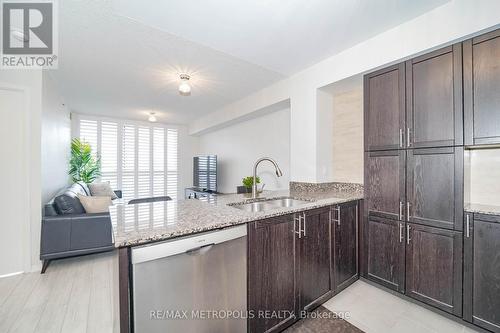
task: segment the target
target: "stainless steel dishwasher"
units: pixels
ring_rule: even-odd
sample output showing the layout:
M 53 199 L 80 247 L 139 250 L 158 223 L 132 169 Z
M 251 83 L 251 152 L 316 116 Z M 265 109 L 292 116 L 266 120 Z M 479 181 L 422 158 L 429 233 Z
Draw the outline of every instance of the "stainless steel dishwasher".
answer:
M 193 332 L 202 333 L 247 332 L 246 312 L 247 308 L 247 248 L 246 225 L 219 230 L 140 247 L 133 248 L 131 253 L 132 269 L 132 283 L 133 325 L 136 333 L 173 332 L 189 333 Z

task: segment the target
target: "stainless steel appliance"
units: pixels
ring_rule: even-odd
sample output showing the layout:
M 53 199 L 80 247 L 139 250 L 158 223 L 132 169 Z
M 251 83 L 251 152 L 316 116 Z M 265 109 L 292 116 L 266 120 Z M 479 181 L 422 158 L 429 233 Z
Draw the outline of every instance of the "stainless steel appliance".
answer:
M 173 332 L 222 333 L 226 332 L 230 333 L 247 332 L 246 312 L 247 308 L 247 253 L 246 225 L 200 234 L 132 249 L 132 259 L 133 288 L 132 293 L 134 329 L 136 333 Z

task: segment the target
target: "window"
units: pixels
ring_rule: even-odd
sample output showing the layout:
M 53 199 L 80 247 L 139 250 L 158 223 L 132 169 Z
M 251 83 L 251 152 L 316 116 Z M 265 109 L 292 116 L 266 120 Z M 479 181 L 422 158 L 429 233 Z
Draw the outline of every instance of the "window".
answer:
M 169 195 L 173 200 L 177 199 L 178 187 L 178 129 L 167 128 L 160 125 L 148 125 L 127 121 L 114 121 L 88 117 L 77 115 L 74 135 L 89 143 L 95 153 L 101 157 L 101 180 L 110 182 L 113 189 L 122 189 L 125 202 L 134 198 Z M 137 212 L 142 218 L 150 214 L 149 210 Z

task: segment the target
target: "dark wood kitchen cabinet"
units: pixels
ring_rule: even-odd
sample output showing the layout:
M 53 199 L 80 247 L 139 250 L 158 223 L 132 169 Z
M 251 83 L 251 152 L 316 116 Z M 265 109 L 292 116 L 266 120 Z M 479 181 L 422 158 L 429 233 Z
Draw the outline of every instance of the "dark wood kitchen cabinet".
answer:
M 371 216 L 366 219 L 367 225 L 364 231 L 364 236 L 366 244 L 364 256 L 366 277 L 390 289 L 404 293 L 405 273 L 405 240 L 404 236 L 405 226 L 405 222 L 388 219 L 375 216 Z
M 332 262 L 331 245 L 331 209 L 329 206 L 296 213 L 292 215 L 281 216 L 258 221 L 248 224 L 248 307 L 256 316 L 249 319 L 249 332 L 255 333 L 270 332 L 279 332 L 290 325 L 299 318 L 299 311 L 306 310 L 312 310 L 332 296 L 331 269 Z M 278 314 L 283 317 L 271 316 L 257 316 L 264 311 Z M 343 218 L 350 221 L 349 214 Z
M 365 132 L 365 150 L 369 151 L 378 150 L 383 150 L 398 149 L 404 147 L 405 103 L 405 71 L 404 62 L 364 76 L 364 111 L 365 116 L 364 120 Z
M 365 213 L 371 216 L 378 216 L 397 220 L 402 219 L 403 206 L 405 201 L 405 161 L 406 151 L 402 150 L 391 150 L 389 151 L 383 151 L 369 152 L 365 153 Z
M 465 142 L 466 145 L 499 144 L 500 138 L 500 30 L 494 31 L 466 41 L 463 44 L 464 91 Z
M 248 224 L 248 309 L 255 312 L 255 317 L 248 320 L 249 332 L 253 333 L 272 332 L 278 332 L 295 321 L 295 315 L 297 307 L 295 245 L 296 238 L 294 232 L 294 225 L 293 214 L 259 221 Z M 278 311 L 283 317 L 273 316 L 257 316 L 259 311 Z
M 330 296 L 329 294 L 331 289 L 330 278 L 330 265 L 331 261 L 330 246 L 331 233 L 330 222 L 330 207 L 325 207 L 306 211 L 302 213 L 298 213 L 296 218 L 303 220 L 299 223 L 302 229 L 302 234 L 298 240 L 299 247 L 298 270 L 299 300 L 300 310 L 309 310 L 319 305 Z
M 406 295 L 425 303 L 457 316 L 462 316 L 462 233 L 455 231 L 408 223 L 406 239 L 407 244 L 406 255 Z
M 469 226 L 464 231 L 464 319 L 478 326 L 496 333 L 500 333 L 500 216 L 466 213 L 466 227 Z
M 423 147 L 434 147 L 463 145 L 463 117 L 462 94 L 462 44 L 457 44 L 414 58 L 406 62 L 406 147 L 416 148 Z
M 431 148 L 411 149 L 407 151 L 407 169 L 406 220 L 410 222 L 449 229 L 462 230 L 463 202 L 463 147 L 446 147 L 444 148 Z
M 335 294 L 346 288 L 358 279 L 358 230 L 359 208 L 359 203 L 356 201 L 342 204 L 332 207 L 332 236 L 331 240 L 332 256 L 332 289 Z

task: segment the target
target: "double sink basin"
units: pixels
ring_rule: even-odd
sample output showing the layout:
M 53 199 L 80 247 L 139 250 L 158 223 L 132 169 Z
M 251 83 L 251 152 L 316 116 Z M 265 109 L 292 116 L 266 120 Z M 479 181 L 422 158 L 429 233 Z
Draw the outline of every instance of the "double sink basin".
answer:
M 288 208 L 300 206 L 312 202 L 305 200 L 298 199 L 291 197 L 283 197 L 281 198 L 263 199 L 258 201 L 230 204 L 231 207 L 249 212 L 265 212 L 271 210 L 282 208 Z

